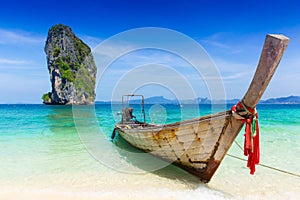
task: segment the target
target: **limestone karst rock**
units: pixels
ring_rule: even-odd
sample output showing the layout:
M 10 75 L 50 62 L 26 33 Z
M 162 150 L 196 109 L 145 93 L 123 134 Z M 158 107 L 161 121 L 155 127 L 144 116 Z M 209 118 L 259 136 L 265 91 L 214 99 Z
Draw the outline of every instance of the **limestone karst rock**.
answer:
M 60 24 L 50 27 L 45 47 L 45 50 L 52 89 L 52 91 L 43 95 L 43 103 L 55 105 L 65 105 L 74 104 L 78 105 L 85 104 L 93 104 L 95 99 L 96 66 L 90 48 L 73 33 L 70 27 Z

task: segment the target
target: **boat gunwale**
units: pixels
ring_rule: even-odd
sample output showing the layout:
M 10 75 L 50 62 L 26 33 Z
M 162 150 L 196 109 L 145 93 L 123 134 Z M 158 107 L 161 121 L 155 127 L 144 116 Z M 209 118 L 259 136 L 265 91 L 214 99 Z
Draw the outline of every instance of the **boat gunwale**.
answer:
M 131 128 L 130 124 L 121 124 L 121 123 L 116 125 L 116 128 L 124 132 L 128 133 L 132 133 L 156 131 L 167 130 L 175 128 L 182 126 L 185 126 L 194 124 L 199 123 L 197 124 L 204 122 L 222 118 L 226 119 L 232 117 L 232 113 L 231 110 L 226 110 L 228 111 L 223 111 L 221 112 L 199 117 L 172 123 L 168 124 L 148 124 L 145 126 L 142 125 L 138 127 L 140 128 L 132 127 Z M 124 128 L 127 126 L 125 125 L 130 126 L 131 129 Z M 123 126 L 125 127 L 120 127 Z

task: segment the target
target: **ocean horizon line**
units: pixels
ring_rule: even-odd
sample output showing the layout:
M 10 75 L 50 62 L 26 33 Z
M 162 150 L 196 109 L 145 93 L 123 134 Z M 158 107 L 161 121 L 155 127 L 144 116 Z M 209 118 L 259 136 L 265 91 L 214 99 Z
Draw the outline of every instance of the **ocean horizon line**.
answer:
M 213 100 L 209 99 L 206 97 L 198 97 L 194 99 L 183 99 L 185 100 L 171 99 L 166 98 L 163 96 L 151 96 L 153 97 L 149 97 L 145 98 L 145 104 L 172 104 L 176 105 L 181 104 L 228 104 L 235 104 L 242 99 L 235 98 L 227 99 L 226 100 L 222 99 L 217 99 Z M 300 96 L 295 95 L 291 95 L 289 96 L 285 96 L 268 98 L 260 100 L 258 104 L 300 104 Z M 44 105 L 42 101 L 40 103 L 34 102 L 20 102 L 22 101 L 14 103 L 15 102 L 0 102 L 0 105 Z M 122 101 L 115 101 L 99 100 L 95 100 L 94 104 L 122 104 Z M 133 104 L 140 104 L 139 100 L 134 99 L 136 100 L 131 100 L 132 105 Z

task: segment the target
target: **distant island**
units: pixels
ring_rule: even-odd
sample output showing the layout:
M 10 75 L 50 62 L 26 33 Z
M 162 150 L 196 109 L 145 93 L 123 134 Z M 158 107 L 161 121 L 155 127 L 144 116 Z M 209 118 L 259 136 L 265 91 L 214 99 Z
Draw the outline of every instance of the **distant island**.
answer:
M 97 69 L 94 60 L 90 47 L 77 37 L 72 31 L 70 27 L 61 24 L 57 24 L 50 28 L 46 42 L 45 50 L 52 89 L 52 91 L 44 94 L 42 97 L 43 103 L 49 105 L 62 105 L 75 104 L 79 105 L 94 104 L 95 94 L 96 73 Z
M 300 104 L 300 96 L 288 96 L 288 97 L 272 98 L 265 100 L 260 101 L 261 104 Z
M 198 99 L 184 100 L 180 101 L 180 103 L 185 104 L 224 104 L 222 103 L 231 104 L 236 104 L 236 103 L 241 100 L 237 99 L 221 100 L 217 100 L 213 101 L 207 98 L 196 98 Z M 266 100 L 262 100 L 258 103 L 260 104 L 300 104 L 300 96 L 287 96 L 289 97 L 270 98 Z M 153 96 L 155 97 L 150 97 L 145 99 L 145 104 L 179 104 L 179 101 L 176 99 L 173 100 L 167 99 L 162 96 Z M 118 101 L 112 101 L 114 102 L 108 101 L 97 101 L 94 103 L 99 104 L 111 104 L 111 103 L 119 104 L 122 102 Z M 138 100 L 131 100 L 130 103 L 134 104 L 138 104 L 142 101 Z

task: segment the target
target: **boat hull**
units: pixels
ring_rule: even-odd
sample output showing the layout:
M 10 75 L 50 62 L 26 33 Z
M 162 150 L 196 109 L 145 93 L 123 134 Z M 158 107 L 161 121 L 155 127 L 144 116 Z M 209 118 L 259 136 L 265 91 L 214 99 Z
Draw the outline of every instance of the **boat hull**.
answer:
M 225 112 L 175 123 L 166 125 L 135 125 L 135 127 L 127 125 L 117 124 L 116 128 L 120 135 L 129 143 L 133 146 L 178 166 L 198 177 L 204 182 L 208 182 L 215 172 L 227 151 L 228 151 L 236 136 L 239 132 L 243 124 L 232 116 L 231 111 Z

